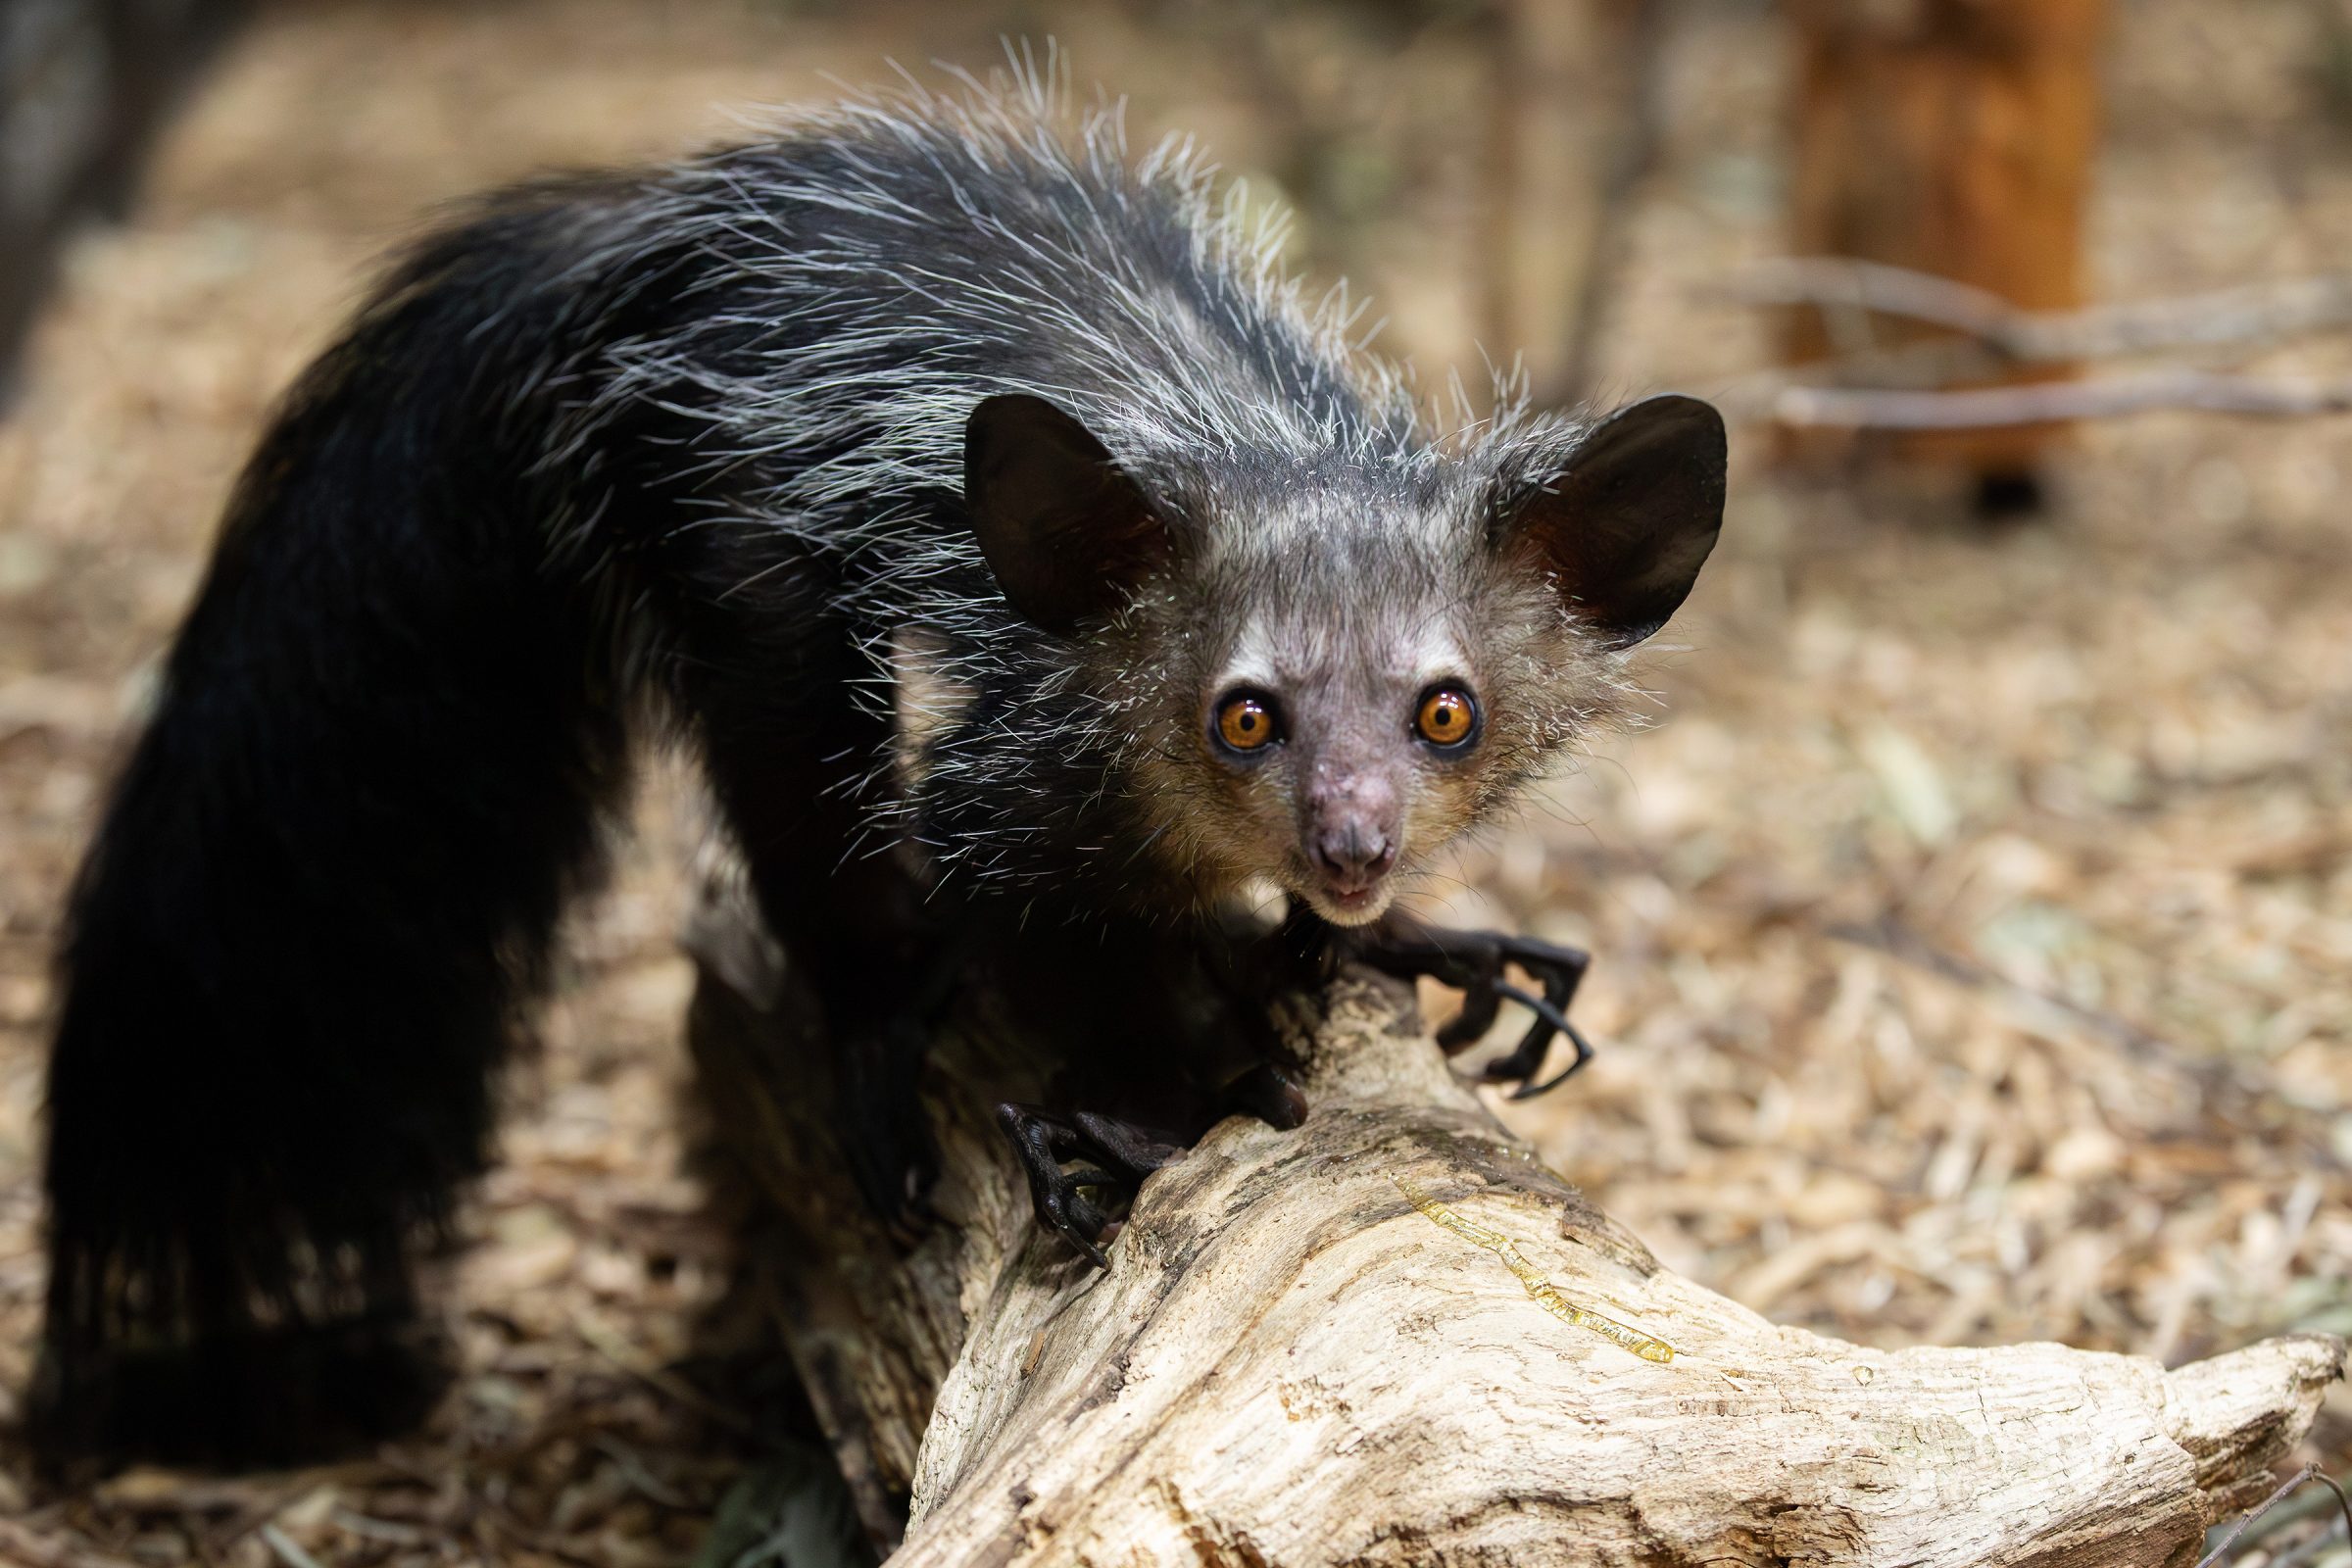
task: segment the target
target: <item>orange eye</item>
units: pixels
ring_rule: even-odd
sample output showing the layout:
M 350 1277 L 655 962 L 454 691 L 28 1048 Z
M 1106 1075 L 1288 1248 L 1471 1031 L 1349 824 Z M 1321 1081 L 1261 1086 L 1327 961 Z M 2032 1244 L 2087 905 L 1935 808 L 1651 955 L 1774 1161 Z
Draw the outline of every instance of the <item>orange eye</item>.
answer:
M 1461 746 L 1470 739 L 1477 725 L 1477 710 L 1471 698 L 1464 690 L 1453 687 L 1438 687 L 1423 695 L 1417 714 L 1416 725 L 1419 736 L 1435 747 L 1451 748 Z
M 1229 695 L 1219 706 L 1216 717 L 1217 736 L 1228 749 L 1239 753 L 1255 752 L 1277 738 L 1278 726 L 1275 712 L 1270 700 L 1254 693 L 1242 692 Z

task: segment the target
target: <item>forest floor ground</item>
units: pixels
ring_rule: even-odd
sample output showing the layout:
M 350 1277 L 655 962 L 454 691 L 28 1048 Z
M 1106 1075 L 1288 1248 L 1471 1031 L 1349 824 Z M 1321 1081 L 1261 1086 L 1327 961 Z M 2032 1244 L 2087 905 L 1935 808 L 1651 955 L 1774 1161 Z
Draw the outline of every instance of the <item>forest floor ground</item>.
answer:
M 1612 740 L 1422 900 L 1441 918 L 1521 927 L 1597 956 L 1578 1012 L 1601 1055 L 1570 1089 L 1505 1115 L 1675 1268 L 1775 1318 L 1879 1346 L 2047 1339 L 2183 1361 L 2299 1327 L 2352 1332 L 2352 543 L 2345 419 L 2262 423 L 2159 415 L 2084 429 L 2054 462 L 2046 515 L 1988 530 L 1938 481 L 1858 469 L 1792 475 L 1743 434 L 1723 548 L 1651 670 L 1656 723 Z M 436 201 L 538 168 L 665 155 L 730 130 L 722 106 L 801 102 L 880 77 L 882 57 L 989 66 L 1001 31 L 1061 38 L 1082 78 L 1132 87 L 1136 137 L 1195 128 L 1237 169 L 1314 178 L 1301 254 L 1368 280 L 1392 317 L 1385 343 L 1434 370 L 1478 365 L 1477 50 L 1439 29 L 1401 38 L 1361 13 L 1300 12 L 1257 38 L 1257 7 L 659 4 L 366 5 L 265 6 L 166 137 L 134 217 L 76 245 L 0 430 L 0 1417 L 27 1379 L 43 1279 L 36 1174 L 48 960 L 62 893 L 167 639 L 195 586 L 225 489 L 274 397 L 357 297 L 369 263 Z M 541 1052 L 512 1075 L 502 1161 L 465 1212 L 463 1246 L 440 1267 L 466 1372 L 426 1431 L 360 1464 L 232 1481 L 143 1468 L 61 1496 L 39 1490 L 13 1448 L 0 1466 L 0 1559 L 72 1568 L 117 1562 L 632 1564 L 693 1561 L 717 1501 L 761 1454 L 740 1432 L 744 1384 L 707 1352 L 727 1253 L 683 1157 L 679 1026 L 691 972 L 674 948 L 682 837 L 655 798 L 611 888 L 576 919 Z M 2101 296 L 2124 300 L 2329 270 L 2352 254 L 2352 130 L 2324 74 L 2323 5 L 2134 0 L 2120 6 L 2089 269 Z M 1782 245 L 1784 37 L 1766 6 L 1673 6 L 1662 164 L 1639 193 L 1599 349 L 1607 387 L 1711 390 L 1771 360 L 1773 322 L 1704 290 Z M 2310 1447 L 2352 1480 L 2352 1399 L 2337 1392 Z M 2352 369 L 2341 341 L 2267 355 L 2280 372 Z M 1301 110 L 1337 133 L 1306 163 L 1293 141 Z

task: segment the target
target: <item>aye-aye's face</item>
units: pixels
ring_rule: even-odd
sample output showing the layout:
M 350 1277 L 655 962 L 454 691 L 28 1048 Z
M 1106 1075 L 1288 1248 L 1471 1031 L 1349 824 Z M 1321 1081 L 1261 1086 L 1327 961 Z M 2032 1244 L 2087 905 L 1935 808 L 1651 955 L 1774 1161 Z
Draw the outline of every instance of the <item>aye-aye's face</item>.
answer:
M 1180 572 L 1168 598 L 1138 612 L 1169 621 L 1147 634 L 1148 646 L 1182 651 L 1156 694 L 1158 739 L 1141 753 L 1130 787 L 1135 806 L 1166 850 L 1203 892 L 1270 882 L 1338 926 L 1374 921 L 1446 844 L 1510 803 L 1533 774 L 1616 696 L 1607 663 L 1576 629 L 1538 572 L 1490 555 L 1476 531 L 1417 517 L 1293 517 L 1290 526 L 1229 531 L 1212 558 Z
M 1205 898 L 1270 881 L 1336 925 L 1362 925 L 1387 911 L 1401 885 L 1465 829 L 1490 818 L 1575 736 L 1611 714 L 1624 691 L 1614 654 L 1652 633 L 1685 597 L 1719 528 L 1724 481 L 1723 424 L 1706 405 L 1669 396 L 1638 404 L 1588 428 L 1554 427 L 1448 471 L 1429 463 L 1386 484 L 1263 464 L 1213 478 L 1185 502 L 1154 496 L 1073 417 L 1042 399 L 1011 394 L 981 403 L 967 426 L 965 493 L 975 536 L 1010 606 L 1039 628 L 1073 643 L 1084 680 L 1116 703 L 1127 738 L 1108 784 L 1139 816 L 1155 858 Z

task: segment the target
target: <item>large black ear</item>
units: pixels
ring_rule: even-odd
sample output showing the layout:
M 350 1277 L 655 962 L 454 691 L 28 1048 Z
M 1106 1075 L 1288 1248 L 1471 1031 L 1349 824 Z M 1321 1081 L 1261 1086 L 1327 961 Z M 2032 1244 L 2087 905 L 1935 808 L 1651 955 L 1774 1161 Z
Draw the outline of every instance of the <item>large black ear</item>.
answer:
M 968 417 L 965 435 L 965 495 L 973 532 L 1009 605 L 1033 625 L 1065 637 L 1090 616 L 1115 609 L 1149 571 L 1168 560 L 1169 533 L 1134 481 L 1119 467 L 1107 450 L 1071 416 L 1043 398 L 1009 393 L 983 400 Z
M 1543 486 L 1507 504 L 1497 526 L 1502 548 L 1533 552 L 1579 612 L 1615 648 L 1630 647 L 1654 633 L 1685 600 L 1719 532 L 1726 491 L 1727 440 L 1723 419 L 1712 406 L 1687 396 L 1653 396 L 1611 415 L 1586 433 L 1567 461 Z

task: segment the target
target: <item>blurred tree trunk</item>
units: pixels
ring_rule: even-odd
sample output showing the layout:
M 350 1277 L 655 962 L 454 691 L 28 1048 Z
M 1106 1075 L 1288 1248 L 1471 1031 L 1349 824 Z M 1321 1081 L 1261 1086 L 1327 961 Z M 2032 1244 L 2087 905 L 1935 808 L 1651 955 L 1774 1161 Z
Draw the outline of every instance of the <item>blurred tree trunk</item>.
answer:
M 2083 303 L 2082 225 L 2099 122 L 2099 59 L 2108 0 L 1788 0 L 1798 36 L 1792 249 L 1798 255 L 1849 257 L 1905 267 L 1985 288 L 2026 309 L 2070 309 Z M 1991 486 L 2030 482 L 2035 460 L 2059 429 L 2043 426 L 1901 436 L 1899 452 L 1967 465 Z M 1934 329 L 1884 318 L 1861 320 L 1806 308 L 1792 314 L 1788 347 L 1795 361 L 1936 334 Z M 2043 366 L 2016 377 L 2046 380 L 2071 374 L 2070 368 Z
M 1490 59 L 1483 153 L 1477 317 L 1481 347 L 1500 365 L 1519 359 L 1535 400 L 1547 408 L 1575 404 L 1592 391 L 1602 322 L 1625 248 L 1628 220 L 1640 186 L 1654 166 L 1662 133 L 1664 0 L 1491 0 L 1482 17 Z
M 245 8 L 244 0 L 0 0 L 0 402 L 13 360 L 54 270 L 57 250 L 80 220 L 121 216 L 129 204 L 149 142 L 178 94 Z

